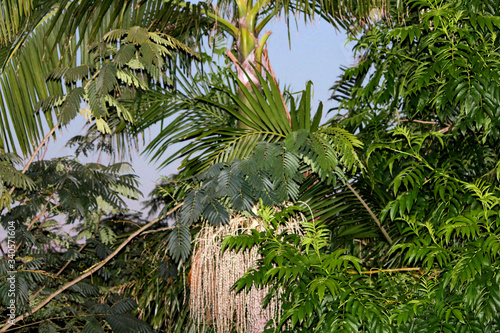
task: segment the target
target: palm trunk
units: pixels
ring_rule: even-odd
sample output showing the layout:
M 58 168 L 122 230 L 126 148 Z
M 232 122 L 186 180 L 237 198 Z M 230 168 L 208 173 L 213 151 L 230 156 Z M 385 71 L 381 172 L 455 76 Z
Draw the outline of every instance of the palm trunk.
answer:
M 258 88 L 261 86 L 257 75 L 262 75 L 262 57 L 264 48 L 271 33 L 265 32 L 261 38 L 259 34 L 275 13 L 271 13 L 260 22 L 260 24 L 256 24 L 257 18 L 260 10 L 269 3 L 270 0 L 258 0 L 254 5 L 253 0 L 236 0 L 238 11 L 235 25 L 223 19 L 215 13 L 205 13 L 209 16 L 213 18 L 227 30 L 234 37 L 236 56 L 228 50 L 227 54 L 236 66 L 238 79 L 244 84 L 248 91 L 254 94 L 252 83 Z M 251 106 L 245 94 L 239 88 L 238 93 L 238 98 L 247 106 Z M 249 128 L 240 121 L 237 126 L 240 128 Z M 247 117 L 244 111 L 240 109 L 241 116 Z

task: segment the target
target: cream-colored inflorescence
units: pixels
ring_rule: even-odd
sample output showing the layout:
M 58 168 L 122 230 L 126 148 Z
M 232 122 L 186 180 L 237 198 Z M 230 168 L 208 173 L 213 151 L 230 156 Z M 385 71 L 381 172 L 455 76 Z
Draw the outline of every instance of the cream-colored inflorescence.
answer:
M 236 235 L 248 232 L 252 229 L 262 228 L 260 219 L 237 216 L 232 218 L 227 225 L 216 227 L 205 225 L 201 229 L 195 242 L 195 247 L 190 278 L 190 307 L 192 319 L 197 323 L 199 328 L 208 325 L 213 325 L 217 333 L 226 333 L 234 329 L 238 332 L 261 333 L 270 319 L 281 309 L 277 297 L 273 298 L 265 309 L 262 308 L 263 301 L 268 292 L 267 288 L 259 289 L 254 285 L 249 291 L 245 290 L 237 293 L 231 289 L 238 279 L 242 277 L 248 270 L 256 265 L 259 258 L 257 245 L 244 251 L 237 251 L 231 250 L 221 251 L 223 238 L 228 235 Z M 301 234 L 300 220 L 293 218 L 288 221 L 286 226 L 282 226 L 278 232 L 287 229 L 289 233 Z

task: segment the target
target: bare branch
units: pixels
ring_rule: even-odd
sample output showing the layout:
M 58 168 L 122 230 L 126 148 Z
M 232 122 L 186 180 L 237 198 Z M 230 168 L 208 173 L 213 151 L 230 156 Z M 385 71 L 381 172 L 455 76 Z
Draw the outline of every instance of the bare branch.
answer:
M 444 133 L 448 131 L 453 129 L 455 127 L 451 124 L 450 123 L 447 127 L 442 129 L 437 132 L 442 133 Z
M 173 226 L 171 227 L 166 227 L 154 230 L 150 230 L 142 233 L 142 235 L 146 234 L 159 232 L 174 229 L 172 228 L 176 228 Z

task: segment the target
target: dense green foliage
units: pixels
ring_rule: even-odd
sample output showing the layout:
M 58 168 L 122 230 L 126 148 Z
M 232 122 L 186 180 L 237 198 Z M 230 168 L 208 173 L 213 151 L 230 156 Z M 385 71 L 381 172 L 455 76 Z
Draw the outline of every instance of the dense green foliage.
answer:
M 42 299 L 67 282 L 78 276 L 88 268 L 102 260 L 108 255 L 119 237 L 115 232 L 112 223 L 100 219 L 104 213 L 118 213 L 124 203 L 122 197 L 138 197 L 136 176 L 125 173 L 132 170 L 129 165 L 123 163 L 106 166 L 95 164 L 82 164 L 72 159 L 60 158 L 47 161 L 34 162 L 23 176 L 29 178 L 33 183 L 31 187 L 26 189 L 19 187 L 11 194 L 16 199 L 16 204 L 2 214 L 0 221 L 6 230 L 13 230 L 13 243 L 17 250 L 15 257 L 5 257 L 2 261 L 0 274 L 7 277 L 11 261 L 5 259 L 15 259 L 16 300 L 16 311 L 20 315 L 28 311 Z M 120 331 L 119 327 L 125 324 L 145 331 L 151 331 L 146 324 L 130 314 L 137 306 L 134 300 L 125 298 L 112 290 L 115 285 L 107 285 L 117 276 L 125 263 L 123 259 L 114 262 L 112 266 L 100 270 L 93 278 L 94 282 L 82 281 L 71 286 L 62 297 L 57 297 L 42 313 L 34 315 L 32 321 L 42 320 L 41 331 L 53 332 L 58 329 L 74 327 L 92 332 L 102 331 L 101 324 L 105 322 L 114 329 Z M 67 230 L 61 228 L 58 221 L 63 215 L 68 227 L 78 221 L 77 233 L 68 234 Z M 7 305 L 10 284 L 7 279 L 2 279 L 2 301 Z M 120 234 L 127 230 L 120 228 Z
M 21 332 L 213 332 L 215 319 L 198 328 L 189 315 L 191 245 L 202 224 L 227 225 L 236 214 L 260 220 L 258 227 L 223 240 L 225 252 L 258 249 L 259 263 L 233 285 L 235 292 L 245 293 L 252 285 L 269 288 L 268 301 L 277 294 L 282 304 L 266 328 L 270 332 L 498 332 L 500 328 L 500 156 L 500 95 L 499 56 L 500 8 L 494 0 L 398 0 L 379 12 L 350 1 L 338 12 L 338 1 L 220 2 L 220 12 L 202 3 L 196 6 L 158 1 L 0 1 L 13 10 L 4 12 L 0 25 L 0 124 L 0 222 L 5 229 L 15 229 L 16 256 L 5 253 L 0 261 L 0 296 L 2 313 L 8 314 L 10 263 L 15 262 L 17 329 L 1 323 L 0 332 L 14 330 Z M 348 28 L 359 60 L 334 83 L 332 98 L 339 104 L 324 118 L 322 104 L 313 110 L 310 83 L 298 95 L 280 87 L 263 49 L 269 35 L 261 32 L 271 18 L 281 13 L 287 17 L 301 12 L 308 21 L 316 12 L 334 25 Z M 83 163 L 71 157 L 24 163 L 13 151 L 27 155 L 44 144 L 47 125 L 54 130 L 69 123 L 80 111 L 92 125 L 87 134 L 69 140 L 79 154 L 87 155 L 95 149 L 109 153 L 126 151 L 150 127 L 161 122 L 161 130 L 145 150 L 165 165 L 182 158 L 179 174 L 162 180 L 144 207 L 159 218 L 149 222 L 127 210 L 124 198 L 138 198 L 137 181 L 126 163 L 109 164 Z M 196 48 L 217 21 L 220 35 L 233 37 L 233 53 L 228 53 L 238 72 L 215 63 L 206 50 Z M 293 233 L 282 229 L 288 217 L 301 217 L 302 232 Z M 168 147 L 183 144 L 172 156 L 165 156 Z M 214 53 L 224 54 L 216 44 Z

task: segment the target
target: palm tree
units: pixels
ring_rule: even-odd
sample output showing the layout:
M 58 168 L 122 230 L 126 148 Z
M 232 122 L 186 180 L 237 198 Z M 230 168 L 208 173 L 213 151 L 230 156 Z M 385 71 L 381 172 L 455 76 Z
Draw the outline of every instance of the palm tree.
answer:
M 377 6 L 376 2 L 369 3 L 371 5 L 362 4 L 356 8 L 357 3 L 348 1 L 342 2 L 332 1 L 328 2 L 280 0 L 276 1 L 266 0 L 242 0 L 230 1 L 224 0 L 217 3 L 213 10 L 202 11 L 205 15 L 211 18 L 226 32 L 233 38 L 233 50 L 228 50 L 227 54 L 235 64 L 239 79 L 251 93 L 252 83 L 260 89 L 260 82 L 256 74 L 262 74 L 262 67 L 264 67 L 267 73 L 276 81 L 266 50 L 266 43 L 271 35 L 271 31 L 265 31 L 266 25 L 276 17 L 283 15 L 288 22 L 292 15 L 302 14 L 306 20 L 310 20 L 319 14 L 336 28 L 343 27 L 348 29 L 357 21 L 358 27 L 367 17 L 370 9 Z M 247 98 L 240 88 L 237 96 L 245 102 Z M 240 113 L 245 117 L 245 112 L 240 107 Z M 239 126 L 245 128 L 245 124 L 240 121 Z M 286 115 L 290 122 L 290 114 Z M 285 108 L 286 113 L 286 105 L 282 97 Z M 382 6 L 382 2 L 377 5 Z M 248 102 L 244 103 L 249 106 Z

